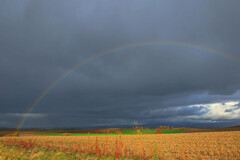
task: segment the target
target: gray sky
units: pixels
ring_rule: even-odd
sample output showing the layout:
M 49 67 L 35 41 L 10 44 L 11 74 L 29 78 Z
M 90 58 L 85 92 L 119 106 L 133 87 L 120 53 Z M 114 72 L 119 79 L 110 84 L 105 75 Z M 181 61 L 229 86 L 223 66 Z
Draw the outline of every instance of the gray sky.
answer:
M 45 89 L 74 66 L 99 53 L 114 48 L 130 44 L 157 41 L 170 41 L 205 47 L 225 53 L 229 58 L 204 50 L 178 45 L 141 45 L 130 48 L 126 48 L 94 59 L 74 71 L 56 85 L 39 103 L 24 123 L 23 128 L 37 127 L 41 128 L 62 127 L 100 127 L 143 125 L 155 125 L 168 124 L 178 126 L 205 126 L 233 125 L 240 124 L 240 73 L 240 44 L 240 9 L 239 11 L 240 1 L 210 0 L 195 1 L 187 0 L 120 0 L 43 0 L 39 1 L 33 0 L 0 0 L 0 127 L 16 127 L 29 108 Z

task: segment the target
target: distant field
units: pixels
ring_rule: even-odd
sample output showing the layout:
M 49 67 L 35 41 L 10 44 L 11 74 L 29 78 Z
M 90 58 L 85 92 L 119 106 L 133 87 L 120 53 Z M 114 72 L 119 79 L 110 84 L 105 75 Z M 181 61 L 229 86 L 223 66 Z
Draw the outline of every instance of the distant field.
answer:
M 137 132 L 137 130 L 133 129 L 130 129 L 126 130 L 121 130 L 121 133 L 126 134 L 136 134 Z M 148 129 L 150 130 L 140 130 L 141 134 L 142 133 L 154 134 L 155 132 L 155 130 L 154 130 Z
M 162 135 L 163 134 L 176 133 L 180 133 L 184 130 L 183 129 L 175 130 L 176 129 L 172 129 L 170 130 L 161 130 Z M 144 129 L 139 131 L 142 133 L 149 134 L 155 134 L 155 130 L 153 129 Z M 136 134 L 137 132 L 137 130 L 133 129 L 131 130 L 121 130 L 122 133 L 127 134 Z
M 92 136 L 96 136 L 96 135 L 100 136 L 113 135 L 118 135 L 116 134 L 108 134 L 98 133 L 100 134 L 92 133 L 87 134 L 89 133 L 69 133 L 73 136 L 89 136 L 87 135 Z M 65 134 L 63 133 L 51 133 L 45 132 L 47 133 L 41 132 L 35 132 L 37 133 L 33 133 L 31 134 L 45 135 L 54 135 L 59 136 Z
M 112 133 L 108 134 L 100 133 L 97 134 L 97 133 L 70 133 L 72 136 L 94 136 L 98 135 L 99 136 L 114 135 L 120 135 L 118 134 Z M 31 134 L 44 135 L 54 135 L 58 136 L 63 134 L 65 133 L 59 133 L 43 132 L 36 132 Z M 184 130 L 183 129 L 179 130 L 175 130 L 173 129 L 171 130 L 161 130 L 162 132 L 162 134 L 179 133 L 180 133 Z M 129 134 L 137 134 L 137 130 L 131 129 L 133 130 L 121 130 L 121 133 L 128 135 Z M 148 134 L 155 134 L 155 130 L 147 129 L 149 130 L 140 130 L 141 133 Z
M 116 159 L 129 160 L 159 160 L 157 159 L 166 160 L 219 160 L 240 160 L 240 131 L 216 132 L 192 133 L 170 134 L 159 134 L 123 135 L 101 136 L 40 136 L 18 137 L 0 137 L 0 159 L 10 159 L 14 160 L 17 159 L 21 160 L 34 159 L 55 159 L 62 160 L 71 159 L 75 160 L 80 159 L 87 159 L 92 160 L 103 159 L 112 160 Z
M 180 133 L 184 131 L 183 129 L 179 130 L 173 130 L 175 129 L 171 130 L 162 130 L 162 134 L 166 134 L 175 133 Z

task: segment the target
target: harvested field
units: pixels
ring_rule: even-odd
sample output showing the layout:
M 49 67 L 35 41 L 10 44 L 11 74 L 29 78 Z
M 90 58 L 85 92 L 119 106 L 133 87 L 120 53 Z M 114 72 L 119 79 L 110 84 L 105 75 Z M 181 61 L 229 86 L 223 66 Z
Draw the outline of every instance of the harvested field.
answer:
M 240 159 L 240 131 L 233 131 L 229 132 L 216 132 L 169 134 L 130 135 L 94 136 L 45 136 L 23 137 L 4 137 L 0 138 L 0 145 L 4 148 L 17 150 L 25 155 L 35 155 L 36 159 L 38 151 L 42 157 L 42 152 L 46 152 L 49 155 L 54 155 L 59 152 L 66 155 L 70 155 L 78 159 L 86 159 L 90 156 L 103 159 L 148 159 L 201 159 L 205 160 L 207 159 L 211 160 L 216 159 Z M 8 155 L 4 154 L 9 158 L 14 155 Z

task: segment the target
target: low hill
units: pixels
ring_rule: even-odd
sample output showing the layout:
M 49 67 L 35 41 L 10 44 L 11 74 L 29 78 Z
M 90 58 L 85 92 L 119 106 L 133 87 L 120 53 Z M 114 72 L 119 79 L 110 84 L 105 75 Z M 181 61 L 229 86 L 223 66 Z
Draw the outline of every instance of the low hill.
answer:
M 236 126 L 229 127 L 223 128 L 213 128 L 215 129 L 211 128 L 205 128 L 207 129 L 201 128 L 181 128 L 185 130 L 181 133 L 186 133 L 201 132 L 213 132 L 228 131 L 240 131 L 240 125 L 238 125 Z

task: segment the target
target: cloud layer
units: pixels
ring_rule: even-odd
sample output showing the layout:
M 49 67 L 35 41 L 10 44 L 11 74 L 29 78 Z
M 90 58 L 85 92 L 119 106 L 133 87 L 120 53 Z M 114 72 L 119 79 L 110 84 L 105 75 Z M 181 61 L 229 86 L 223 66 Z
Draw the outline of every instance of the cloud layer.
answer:
M 18 1 L 1 0 L 0 5 L 0 103 L 1 110 L 0 121 L 0 127 L 16 127 L 21 119 L 37 97 L 53 82 L 77 64 L 101 52 L 124 45 L 135 43 L 155 41 L 172 41 L 197 45 L 218 50 L 226 54 L 234 60 L 209 51 L 177 45 L 143 45 L 124 49 L 95 59 L 80 67 L 57 84 L 42 100 L 31 114 L 23 127 L 79 127 L 132 125 L 137 124 L 146 125 L 166 123 L 180 125 L 188 125 L 189 121 L 194 121 L 196 125 L 200 123 L 212 124 L 220 122 L 232 125 L 239 123 L 239 111 L 236 106 L 239 101 L 240 78 L 239 45 L 240 40 L 239 1 L 233 1 L 229 2 L 221 0 L 193 2 L 189 0 L 181 1 L 158 1 L 154 0 L 146 1 L 139 0 L 127 1 L 113 1 L 108 0 L 100 2 L 96 0 L 88 1 L 83 0 L 79 1 L 71 0 L 67 2 L 62 0 L 50 0 L 34 1 L 28 0 Z

